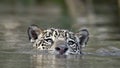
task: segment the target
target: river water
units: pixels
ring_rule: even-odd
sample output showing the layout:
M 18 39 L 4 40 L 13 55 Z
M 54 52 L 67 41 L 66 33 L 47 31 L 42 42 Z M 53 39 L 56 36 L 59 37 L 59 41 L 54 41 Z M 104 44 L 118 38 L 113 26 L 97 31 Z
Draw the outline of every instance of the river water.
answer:
M 28 22 L 18 21 L 22 19 L 20 19 L 8 17 L 6 18 L 2 17 L 0 22 L 0 68 L 119 68 L 120 66 L 120 37 L 119 26 L 102 24 L 99 25 L 95 24 L 85 26 L 89 29 L 90 35 L 90 39 L 87 47 L 83 49 L 84 55 L 74 55 L 62 56 L 58 56 L 47 54 L 42 53 L 32 48 L 32 44 L 28 41 L 28 37 L 26 32 L 27 28 L 31 23 L 30 24 L 28 20 L 25 20 Z M 40 23 L 35 23 L 38 24 Z

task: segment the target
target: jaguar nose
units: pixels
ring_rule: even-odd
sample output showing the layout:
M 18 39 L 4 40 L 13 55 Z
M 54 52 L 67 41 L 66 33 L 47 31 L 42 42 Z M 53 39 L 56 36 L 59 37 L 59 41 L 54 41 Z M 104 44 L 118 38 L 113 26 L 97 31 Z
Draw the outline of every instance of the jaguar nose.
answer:
M 61 55 L 65 53 L 68 49 L 67 47 L 55 47 L 55 50 L 59 52 L 60 55 L 61 53 Z

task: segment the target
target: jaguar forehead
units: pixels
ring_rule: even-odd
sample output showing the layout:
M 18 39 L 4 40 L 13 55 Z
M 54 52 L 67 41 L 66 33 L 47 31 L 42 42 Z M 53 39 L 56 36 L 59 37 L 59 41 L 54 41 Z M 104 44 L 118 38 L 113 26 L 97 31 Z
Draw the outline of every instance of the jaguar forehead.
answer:
M 57 29 L 56 28 L 53 32 L 53 35 L 56 36 L 54 37 L 59 36 L 59 30 Z

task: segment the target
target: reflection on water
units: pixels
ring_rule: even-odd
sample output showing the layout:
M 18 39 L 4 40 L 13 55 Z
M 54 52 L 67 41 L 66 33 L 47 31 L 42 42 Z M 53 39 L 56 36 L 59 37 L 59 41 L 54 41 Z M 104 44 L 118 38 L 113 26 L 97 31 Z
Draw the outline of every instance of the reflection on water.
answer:
M 27 37 L 26 30 L 29 24 L 31 23 L 19 23 L 19 21 L 15 23 L 13 23 L 9 21 L 9 24 L 13 24 L 13 27 L 9 27 L 7 23 L 5 23 L 6 21 L 3 23 L 2 21 L 0 24 L 0 67 L 3 68 L 119 68 L 120 66 L 119 62 L 120 62 L 120 41 L 119 28 L 117 27 L 111 26 L 107 25 L 109 26 L 104 25 L 100 26 L 95 25 L 93 26 L 87 26 L 90 32 L 90 40 L 87 47 L 82 51 L 84 51 L 84 55 L 80 56 L 80 55 L 59 56 L 52 55 L 48 54 L 36 53 L 36 50 L 32 49 L 32 44 L 30 44 Z M 37 22 L 36 24 L 38 24 Z
M 119 66 L 119 60 L 120 58 L 118 57 L 108 57 L 92 56 L 88 55 L 80 56 L 73 55 L 64 57 L 64 56 L 47 55 L 31 55 L 27 54 L 11 53 L 0 53 L 1 54 L 0 57 L 0 64 L 1 68 L 119 68 L 120 64 Z
M 119 67 L 119 64 L 115 64 L 119 62 L 118 60 L 112 57 L 107 58 L 109 57 L 102 57 L 88 56 L 78 56 L 74 55 L 65 57 L 50 55 L 38 55 L 33 57 L 36 59 L 33 59 L 33 63 L 35 67 L 36 68 L 103 68 L 107 67 L 112 68 L 116 67 L 117 68 L 118 65 Z

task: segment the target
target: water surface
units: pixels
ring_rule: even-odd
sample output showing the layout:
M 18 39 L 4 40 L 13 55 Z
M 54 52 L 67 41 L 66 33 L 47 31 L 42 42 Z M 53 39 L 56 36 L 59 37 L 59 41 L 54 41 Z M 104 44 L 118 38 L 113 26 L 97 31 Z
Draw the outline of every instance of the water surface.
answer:
M 44 54 L 39 51 L 36 51 L 36 50 L 32 48 L 32 44 L 28 41 L 28 39 L 26 31 L 27 27 L 31 24 L 29 23 L 22 23 L 18 21 L 11 19 L 6 19 L 5 21 L 1 21 L 0 26 L 0 68 L 119 68 L 120 66 L 120 38 L 119 27 L 108 25 L 107 26 L 103 24 L 104 25 L 98 26 L 93 24 L 92 26 L 87 25 L 86 27 L 89 29 L 90 33 L 90 41 L 88 42 L 88 46 L 83 50 L 84 54 L 85 55 L 77 55 L 61 56 L 57 56 L 48 54 Z M 37 22 L 36 24 L 38 24 Z

